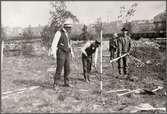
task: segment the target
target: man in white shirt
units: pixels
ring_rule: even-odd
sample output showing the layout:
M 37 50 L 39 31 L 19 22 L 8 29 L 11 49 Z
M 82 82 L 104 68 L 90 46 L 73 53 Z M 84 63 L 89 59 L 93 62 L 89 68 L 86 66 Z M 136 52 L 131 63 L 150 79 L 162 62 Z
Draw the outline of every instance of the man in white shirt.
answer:
M 63 27 L 60 31 L 57 31 L 54 37 L 51 48 L 51 52 L 53 55 L 56 60 L 57 58 L 57 63 L 56 72 L 54 76 L 54 82 L 53 86 L 55 89 L 55 87 L 58 83 L 59 78 L 60 80 L 62 70 L 64 66 L 64 86 L 68 87 L 70 86 L 69 84 L 69 80 L 68 76 L 70 73 L 70 54 L 72 54 L 72 58 L 74 56 L 72 48 L 70 42 L 69 34 L 71 33 L 72 24 L 68 22 L 65 22 L 64 26 Z

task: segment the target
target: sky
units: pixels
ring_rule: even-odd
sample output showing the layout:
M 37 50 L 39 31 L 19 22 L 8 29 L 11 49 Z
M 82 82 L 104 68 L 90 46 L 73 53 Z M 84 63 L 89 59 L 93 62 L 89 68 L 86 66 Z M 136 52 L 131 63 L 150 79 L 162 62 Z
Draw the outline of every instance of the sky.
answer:
M 138 3 L 134 17 L 132 17 L 132 20 L 136 20 L 151 19 L 156 15 L 166 9 L 166 1 L 133 1 L 135 2 L 129 1 L 72 1 L 68 2 L 66 2 L 67 6 L 67 9 L 71 11 L 72 13 L 78 17 L 79 21 L 79 23 L 88 25 L 94 22 L 95 22 L 98 17 L 101 17 L 103 22 L 110 21 L 114 21 L 118 20 L 118 16 L 120 11 L 120 7 L 124 5 L 124 6 L 128 8 L 131 4 L 136 3 Z M 29 25 L 33 26 L 44 25 L 48 24 L 50 17 L 49 11 L 51 10 L 51 6 L 49 1 L 28 1 L 30 2 L 25 1 L 19 2 L 21 1 L 2 1 L 1 4 L 1 20 L 2 26 L 17 27 L 26 27 Z

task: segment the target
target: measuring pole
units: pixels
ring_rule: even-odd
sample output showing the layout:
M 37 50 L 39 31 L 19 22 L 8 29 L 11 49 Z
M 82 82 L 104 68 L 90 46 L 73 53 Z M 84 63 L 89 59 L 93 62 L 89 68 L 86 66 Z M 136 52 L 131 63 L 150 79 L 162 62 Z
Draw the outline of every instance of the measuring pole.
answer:
M 102 79 L 102 72 L 103 74 L 102 67 L 102 46 L 103 48 L 102 43 L 102 35 L 103 33 L 101 29 L 100 36 L 101 43 L 100 54 L 100 64 L 101 62 L 100 67 L 100 87 L 101 93 L 103 88 Z
M 102 54 L 103 50 L 102 52 L 103 47 L 102 42 L 103 41 L 102 36 L 103 33 L 102 28 L 102 24 L 101 26 L 100 38 L 101 42 L 100 55 L 100 64 L 101 62 L 100 67 L 100 87 L 101 99 L 104 106 L 105 103 L 103 97 L 103 90 L 102 92 L 103 89 L 102 76 L 103 71 L 102 66 L 103 68 L 102 64 L 103 60 L 102 62 Z
M 2 39 L 1 44 L 1 69 L 2 71 L 3 63 L 3 53 L 4 45 L 4 41 Z

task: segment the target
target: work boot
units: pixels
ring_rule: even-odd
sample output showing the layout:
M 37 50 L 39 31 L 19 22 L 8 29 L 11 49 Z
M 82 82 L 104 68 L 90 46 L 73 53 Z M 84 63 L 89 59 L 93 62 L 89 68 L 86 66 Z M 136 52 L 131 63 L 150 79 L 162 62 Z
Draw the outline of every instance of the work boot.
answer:
M 69 80 L 64 80 L 64 87 L 72 87 L 74 86 L 69 83 Z
M 84 76 L 84 81 L 87 82 L 87 78 L 85 77 Z
M 117 79 L 123 76 L 119 74 L 120 75 L 116 75 L 115 78 L 117 78 Z
M 135 81 L 128 75 L 130 74 L 124 74 L 124 79 L 131 81 Z
M 121 70 L 118 70 L 119 75 L 122 75 Z
M 58 89 L 58 84 L 56 83 L 53 84 L 53 89 L 57 91 Z
M 126 69 L 124 69 L 124 78 L 126 79 L 130 79 L 128 70 Z
M 64 87 L 73 87 L 73 85 L 69 84 L 64 84 Z
M 90 78 L 88 74 L 87 77 L 87 79 L 90 83 Z
M 69 81 L 64 79 L 64 86 L 69 87 Z
M 53 90 L 55 88 L 56 84 L 53 84 Z
M 58 81 L 61 79 L 60 75 L 55 74 L 54 77 L 54 82 L 53 87 L 55 87 L 55 85 L 58 85 Z
M 87 79 L 86 82 L 89 83 L 90 83 L 90 80 Z
M 126 79 L 130 81 L 135 81 L 135 79 L 134 79 L 128 75 L 127 75 Z
M 55 88 L 58 84 L 56 79 L 54 78 L 53 88 Z
M 86 73 L 82 74 L 84 75 L 84 79 L 86 82 L 87 78 Z
M 85 81 L 85 82 L 89 83 L 88 77 L 86 75 L 84 79 Z
M 124 74 L 124 78 L 127 79 L 130 77 L 126 74 Z
M 84 80 L 86 80 L 86 76 L 84 74 Z
M 65 84 L 62 86 L 66 87 L 70 87 L 70 85 L 69 84 Z
M 129 75 L 128 69 L 126 68 L 124 68 L 124 73 L 125 75 Z

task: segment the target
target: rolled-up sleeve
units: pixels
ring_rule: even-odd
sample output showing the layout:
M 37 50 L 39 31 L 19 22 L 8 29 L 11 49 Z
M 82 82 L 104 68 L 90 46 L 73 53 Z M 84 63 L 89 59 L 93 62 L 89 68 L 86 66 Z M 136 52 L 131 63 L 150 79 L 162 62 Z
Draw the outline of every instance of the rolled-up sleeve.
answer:
M 91 45 L 91 42 L 90 41 L 86 42 L 86 43 L 82 48 L 81 46 L 81 50 L 84 54 L 85 53 L 85 49 Z
M 57 31 L 55 35 L 51 46 L 51 50 L 53 55 L 56 56 L 57 46 L 59 40 L 61 35 L 61 32 L 59 31 Z
M 98 52 L 99 49 L 97 47 L 96 49 L 94 58 L 95 66 L 97 66 L 97 64 Z

